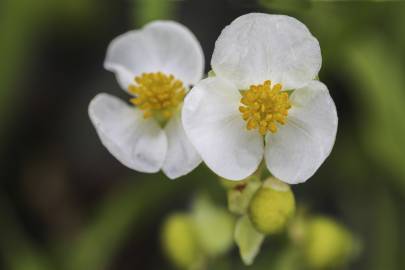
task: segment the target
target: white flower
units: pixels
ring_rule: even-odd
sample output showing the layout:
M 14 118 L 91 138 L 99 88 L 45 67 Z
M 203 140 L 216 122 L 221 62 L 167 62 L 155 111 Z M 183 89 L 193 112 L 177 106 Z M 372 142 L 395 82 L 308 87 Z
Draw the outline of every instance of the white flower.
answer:
M 128 32 L 114 39 L 109 45 L 104 65 L 107 70 L 114 72 L 121 87 L 131 95 L 131 102 L 135 107 L 128 104 L 113 96 L 103 93 L 97 95 L 91 102 L 89 106 L 89 115 L 103 144 L 113 156 L 126 166 L 137 171 L 152 173 L 162 169 L 165 174 L 172 179 L 186 174 L 195 168 L 202 160 L 186 136 L 181 121 L 180 109 L 188 87 L 202 79 L 204 67 L 204 60 L 201 46 L 193 34 L 185 27 L 175 22 L 167 21 L 156 21 L 146 25 L 141 29 Z
M 330 153 L 334 143 L 337 129 L 337 115 L 335 106 L 326 86 L 315 79 L 321 66 L 321 54 L 318 42 L 304 25 L 295 19 L 287 16 L 252 13 L 239 17 L 223 30 L 216 43 L 211 63 L 215 76 L 200 81 L 187 95 L 183 108 L 183 123 L 186 133 L 208 167 L 222 177 L 233 180 L 243 179 L 255 172 L 264 157 L 268 169 L 276 177 L 287 183 L 293 184 L 303 182 L 313 175 Z

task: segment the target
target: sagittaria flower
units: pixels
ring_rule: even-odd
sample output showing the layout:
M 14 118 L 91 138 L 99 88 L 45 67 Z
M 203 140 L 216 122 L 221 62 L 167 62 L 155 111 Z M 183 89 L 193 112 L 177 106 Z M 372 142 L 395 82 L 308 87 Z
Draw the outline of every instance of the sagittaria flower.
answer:
M 239 17 L 223 30 L 216 42 L 211 64 L 215 76 L 200 81 L 187 95 L 183 108 L 183 123 L 186 133 L 208 167 L 222 177 L 233 180 L 243 179 L 251 175 L 258 167 L 264 157 L 268 169 L 276 177 L 287 183 L 293 184 L 303 182 L 313 175 L 330 153 L 335 140 L 338 119 L 335 106 L 326 86 L 315 79 L 321 67 L 321 54 L 318 41 L 300 21 L 288 16 L 253 13 Z
M 201 159 L 187 137 L 182 126 L 180 112 L 184 97 L 190 86 L 199 81 L 203 77 L 204 61 L 201 46 L 193 34 L 186 28 L 178 23 L 170 21 L 156 21 L 146 25 L 141 29 L 128 32 L 114 39 L 109 45 L 104 65 L 107 70 L 114 72 L 121 87 L 131 96 L 130 101 L 132 105 L 108 94 L 102 93 L 93 98 L 89 106 L 89 115 L 103 144 L 113 156 L 126 166 L 137 171 L 150 173 L 162 170 L 170 178 L 175 178 L 188 173 L 200 163 Z

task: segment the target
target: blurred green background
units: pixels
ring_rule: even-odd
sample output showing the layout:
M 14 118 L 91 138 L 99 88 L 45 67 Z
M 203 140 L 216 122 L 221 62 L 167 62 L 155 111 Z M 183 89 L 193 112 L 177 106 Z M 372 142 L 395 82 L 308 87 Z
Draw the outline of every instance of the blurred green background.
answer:
M 225 194 L 214 175 L 203 165 L 187 176 L 175 181 L 167 180 L 163 174 L 145 175 L 126 169 L 103 148 L 87 115 L 88 103 L 99 91 L 124 96 L 112 74 L 102 68 L 106 47 L 114 37 L 130 29 L 136 28 L 153 19 L 174 19 L 184 24 L 193 31 L 203 46 L 208 70 L 214 43 L 222 28 L 238 16 L 250 12 L 282 13 L 296 17 L 304 23 L 320 41 L 323 57 L 323 66 L 319 77 L 329 88 L 337 106 L 339 118 L 338 136 L 333 152 L 315 176 L 304 184 L 293 186 L 298 205 L 305 205 L 315 213 L 328 215 L 345 225 L 361 241 L 362 253 L 350 264 L 349 269 L 385 270 L 405 269 L 405 137 L 405 4 L 399 1 L 211 0 L 54 0 L 0 0 L 0 269 L 20 270 L 53 269 L 95 270 L 114 269 L 172 269 L 160 248 L 159 236 L 161 223 L 172 211 L 187 210 L 196 191 L 205 190 L 225 206 Z M 289 259 L 281 254 L 278 241 L 266 244 L 251 269 L 281 269 L 279 261 Z M 235 249 L 226 258 L 220 259 L 211 269 L 245 269 Z M 301 269 L 289 266 L 282 269 Z

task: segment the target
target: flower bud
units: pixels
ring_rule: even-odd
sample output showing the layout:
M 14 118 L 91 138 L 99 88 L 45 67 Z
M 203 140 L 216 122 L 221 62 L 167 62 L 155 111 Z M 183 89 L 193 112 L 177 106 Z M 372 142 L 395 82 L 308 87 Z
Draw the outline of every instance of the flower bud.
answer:
M 254 195 L 250 202 L 249 209 L 249 216 L 253 224 L 258 231 L 267 234 L 272 234 L 277 233 L 283 230 L 288 222 L 295 212 L 295 201 L 293 193 L 288 185 L 273 177 L 270 177 L 264 182 L 262 186 Z
M 325 217 L 316 217 L 309 221 L 307 229 L 307 232 L 304 250 L 307 263 L 311 269 L 320 269 L 340 267 L 347 262 L 354 250 L 354 242 L 350 233 L 341 225 L 329 218 Z
M 235 214 L 241 215 L 246 213 L 251 199 L 257 190 L 261 185 L 260 179 L 252 176 L 245 180 L 236 182 L 237 181 L 231 181 L 234 183 L 238 183 L 229 188 L 227 192 L 228 206 L 229 211 Z
M 232 247 L 233 241 L 233 236 L 235 221 L 234 217 L 225 209 L 214 204 L 207 195 L 202 194 L 194 201 L 192 213 L 191 213 L 196 234 L 196 238 L 203 252 L 211 257 L 216 257 L 224 254 Z
M 182 269 L 188 269 L 194 265 L 199 259 L 199 255 L 200 253 L 194 231 L 191 217 L 185 214 L 178 213 L 170 216 L 165 222 L 162 229 L 162 242 L 163 248 L 168 258 L 178 267 Z

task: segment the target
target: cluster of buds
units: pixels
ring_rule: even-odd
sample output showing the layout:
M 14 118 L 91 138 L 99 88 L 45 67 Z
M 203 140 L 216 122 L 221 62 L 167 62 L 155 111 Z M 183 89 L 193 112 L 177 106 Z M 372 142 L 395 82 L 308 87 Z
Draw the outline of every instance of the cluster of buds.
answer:
M 234 217 L 225 209 L 216 205 L 206 196 L 201 194 L 195 198 L 190 212 L 178 213 L 174 213 L 167 217 L 162 228 L 162 246 L 166 255 L 170 261 L 180 269 L 204 269 L 210 259 L 226 254 L 233 245 L 233 236 L 235 221 Z
M 295 211 L 295 202 L 294 195 L 289 185 L 273 177 L 270 177 L 262 181 L 259 176 L 254 175 L 244 180 L 236 182 L 227 180 L 222 180 L 223 186 L 227 189 L 228 205 L 229 210 L 239 218 L 235 230 L 235 241 L 239 248 L 241 257 L 245 264 L 249 265 L 253 263 L 254 259 L 259 252 L 260 248 L 265 236 L 278 234 L 283 232 L 294 215 Z
M 260 176 L 254 175 L 240 182 L 222 180 L 223 186 L 227 189 L 228 205 L 229 210 L 239 218 L 235 228 L 235 241 L 238 246 L 242 260 L 247 265 L 252 264 L 255 258 L 259 253 L 261 246 L 267 236 L 273 236 L 285 233 L 291 241 L 289 245 L 297 249 L 299 256 L 298 260 L 310 269 L 328 269 L 343 266 L 351 259 L 358 249 L 351 233 L 342 225 L 331 218 L 320 216 L 312 216 L 303 211 L 296 215 L 295 197 L 290 186 L 274 177 L 268 177 L 261 181 Z
M 358 250 L 358 246 L 351 233 L 342 225 L 331 218 L 322 216 L 313 216 L 304 211 L 296 211 L 295 198 L 290 186 L 274 177 L 268 177 L 263 180 L 257 174 L 241 181 L 220 180 L 227 193 L 228 211 L 216 205 L 206 196 L 197 196 L 190 212 L 173 214 L 165 221 L 162 232 L 162 244 L 169 259 L 180 269 L 207 269 L 210 259 L 225 255 L 232 247 L 234 243 L 238 246 L 242 261 L 247 265 L 251 265 L 260 251 L 263 243 L 267 236 L 270 240 L 278 235 L 286 235 L 285 239 L 289 239 L 287 246 L 297 251 L 297 262 L 312 270 L 333 269 L 344 266 Z

